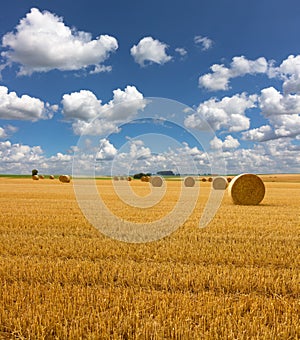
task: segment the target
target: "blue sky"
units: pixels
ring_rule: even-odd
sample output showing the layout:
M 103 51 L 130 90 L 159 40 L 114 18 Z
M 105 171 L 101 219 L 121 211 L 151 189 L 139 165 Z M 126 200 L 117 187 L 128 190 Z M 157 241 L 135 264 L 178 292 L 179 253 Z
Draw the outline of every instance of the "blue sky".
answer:
M 74 1 L 43 0 L 39 1 L 12 0 L 1 3 L 0 20 L 0 173 L 30 173 L 32 168 L 38 168 L 41 174 L 72 172 L 73 153 L 78 151 L 79 136 L 92 134 L 92 139 L 99 142 L 98 150 L 92 151 L 101 155 L 101 172 L 108 173 L 115 156 L 135 165 L 129 170 L 154 171 L 159 166 L 165 169 L 175 169 L 183 152 L 193 158 L 200 172 L 207 172 L 209 165 L 206 155 L 212 155 L 212 159 L 225 159 L 228 173 L 253 172 L 300 172 L 300 45 L 299 41 L 300 21 L 300 5 L 298 1 L 168 1 L 123 1 L 103 2 L 94 0 Z M 203 135 L 203 125 L 206 121 L 212 129 L 204 149 L 190 138 L 185 141 L 178 137 L 177 130 L 173 131 L 174 145 L 147 135 L 144 130 L 134 131 L 135 139 L 124 135 L 120 126 L 142 116 L 147 110 L 150 96 L 171 99 L 166 107 L 150 113 L 169 120 L 167 106 L 171 111 L 175 101 L 191 109 L 177 114 L 175 122 L 201 139 Z M 136 124 L 131 124 L 132 129 L 137 129 Z M 122 143 L 128 147 L 122 149 Z

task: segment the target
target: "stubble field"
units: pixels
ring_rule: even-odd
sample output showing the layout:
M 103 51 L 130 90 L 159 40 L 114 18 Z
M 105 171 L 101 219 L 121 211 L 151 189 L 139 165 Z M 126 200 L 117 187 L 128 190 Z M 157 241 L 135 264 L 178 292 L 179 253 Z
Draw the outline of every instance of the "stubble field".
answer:
M 226 192 L 216 216 L 206 228 L 199 228 L 198 224 L 210 190 L 210 183 L 200 183 L 200 195 L 194 212 L 176 232 L 159 241 L 142 244 L 131 244 L 113 240 L 101 234 L 86 220 L 78 206 L 72 185 L 49 179 L 34 181 L 24 178 L 0 178 L 0 339 L 204 339 L 300 339 L 300 176 L 262 176 L 265 182 L 266 196 L 259 206 L 243 206 L 233 205 Z M 171 210 L 178 195 L 180 181 L 168 181 L 166 198 L 156 207 L 145 212 L 130 208 L 120 202 L 111 191 L 111 181 L 98 180 L 98 187 L 109 207 L 119 216 L 137 222 L 160 218 Z M 132 180 L 131 186 L 138 195 L 146 195 L 150 184 Z

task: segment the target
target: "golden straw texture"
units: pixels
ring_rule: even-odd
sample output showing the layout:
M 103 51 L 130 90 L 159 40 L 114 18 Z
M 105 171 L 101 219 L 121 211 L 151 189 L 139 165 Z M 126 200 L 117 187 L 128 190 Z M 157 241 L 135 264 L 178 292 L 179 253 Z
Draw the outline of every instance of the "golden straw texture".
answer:
M 233 178 L 228 187 L 228 192 L 231 197 L 234 204 L 245 205 L 256 205 L 260 203 L 263 199 L 265 194 L 265 186 L 261 178 L 254 174 L 242 174 Z

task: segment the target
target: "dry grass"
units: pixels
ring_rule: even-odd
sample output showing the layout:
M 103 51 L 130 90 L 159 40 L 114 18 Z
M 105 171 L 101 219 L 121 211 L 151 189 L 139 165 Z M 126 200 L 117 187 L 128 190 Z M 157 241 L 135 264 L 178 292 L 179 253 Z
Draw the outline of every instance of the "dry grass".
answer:
M 200 230 L 197 226 L 211 186 L 208 182 L 200 184 L 200 195 L 195 212 L 177 232 L 162 240 L 147 244 L 127 244 L 109 239 L 97 232 L 85 219 L 77 205 L 71 185 L 64 186 L 58 181 L 47 179 L 33 183 L 32 179 L 10 179 L 0 178 L 0 339 L 271 339 L 300 339 L 300 219 L 299 212 L 300 182 L 266 182 L 266 197 L 259 206 L 243 206 L 233 205 L 225 193 L 220 209 L 209 227 Z M 108 205 L 121 216 L 136 221 L 160 217 L 171 209 L 178 196 L 179 181 L 167 181 L 167 197 L 154 209 L 150 209 L 146 212 L 128 207 L 111 194 L 111 181 L 99 181 L 99 188 Z M 130 184 L 142 197 L 149 189 L 149 183 L 131 180 Z

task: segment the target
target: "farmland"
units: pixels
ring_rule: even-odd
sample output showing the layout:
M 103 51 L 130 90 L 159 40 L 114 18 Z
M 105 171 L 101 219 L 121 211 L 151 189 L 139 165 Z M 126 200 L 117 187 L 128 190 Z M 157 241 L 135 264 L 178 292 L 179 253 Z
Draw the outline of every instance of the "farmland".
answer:
M 210 190 L 210 182 L 201 183 L 200 195 L 193 213 L 181 227 L 169 236 L 155 242 L 140 244 L 130 244 L 111 239 L 102 234 L 87 221 L 78 206 L 72 185 L 49 179 L 33 181 L 29 178 L 0 178 L 0 339 L 300 339 L 300 175 L 265 175 L 266 196 L 261 204 L 256 206 L 234 206 L 226 192 L 214 218 L 206 228 L 198 228 L 199 220 Z M 114 214 L 135 222 L 160 218 L 171 210 L 178 195 L 180 181 L 168 181 L 166 197 L 157 206 L 146 210 L 127 207 L 111 192 L 112 184 L 110 180 L 98 180 L 97 184 L 99 191 Z M 149 183 L 133 181 L 129 184 L 137 194 L 143 196 L 149 192 Z

